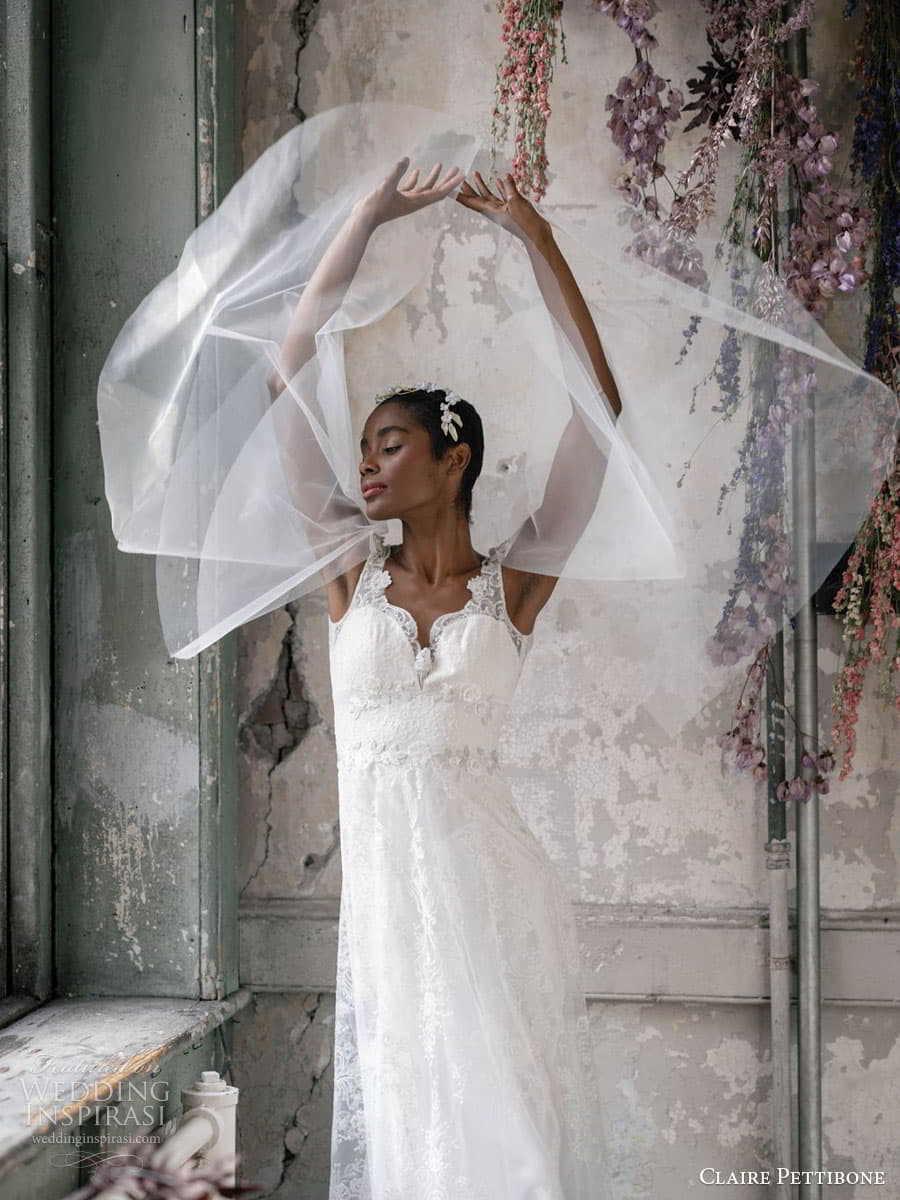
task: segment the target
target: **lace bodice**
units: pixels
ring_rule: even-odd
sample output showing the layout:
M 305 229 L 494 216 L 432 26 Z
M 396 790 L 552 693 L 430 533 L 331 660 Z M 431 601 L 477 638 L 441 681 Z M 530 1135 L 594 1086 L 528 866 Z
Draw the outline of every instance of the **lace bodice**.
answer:
M 337 622 L 329 622 L 329 643 L 338 763 L 345 768 L 377 761 L 398 765 L 405 762 L 438 761 L 477 772 L 496 769 L 496 744 L 506 710 L 513 695 L 533 634 L 524 634 L 514 626 L 507 612 L 501 565 L 509 540 L 489 550 L 478 573 L 466 584 L 472 596 L 461 609 L 442 614 L 432 623 L 428 646 L 420 646 L 414 617 L 405 609 L 390 602 L 384 594 L 392 579 L 384 565 L 390 549 L 381 535 L 373 531 L 373 547 L 365 563 L 347 613 Z

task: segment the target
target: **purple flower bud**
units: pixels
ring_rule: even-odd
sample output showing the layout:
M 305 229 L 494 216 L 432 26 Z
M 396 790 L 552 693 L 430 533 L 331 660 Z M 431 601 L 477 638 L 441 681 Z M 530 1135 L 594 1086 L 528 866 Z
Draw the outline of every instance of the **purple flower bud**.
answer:
M 652 67 L 648 60 L 643 59 L 636 64 L 630 73 L 629 77 L 633 85 L 637 88 L 642 87 L 646 80 L 652 73 Z
M 809 796 L 809 785 L 806 781 L 799 777 L 795 777 L 790 782 L 788 786 L 788 794 L 791 799 L 796 800 L 806 800 Z

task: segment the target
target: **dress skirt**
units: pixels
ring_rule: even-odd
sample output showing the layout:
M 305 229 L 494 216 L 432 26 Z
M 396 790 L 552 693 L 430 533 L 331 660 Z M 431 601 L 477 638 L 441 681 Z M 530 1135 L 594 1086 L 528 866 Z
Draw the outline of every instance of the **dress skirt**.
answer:
M 412 763 L 400 753 L 396 759 L 340 769 L 340 820 L 343 879 L 339 924 L 330 1200 L 595 1200 L 606 1195 L 607 1163 L 573 910 L 550 858 L 520 818 L 506 778 L 489 762 Z

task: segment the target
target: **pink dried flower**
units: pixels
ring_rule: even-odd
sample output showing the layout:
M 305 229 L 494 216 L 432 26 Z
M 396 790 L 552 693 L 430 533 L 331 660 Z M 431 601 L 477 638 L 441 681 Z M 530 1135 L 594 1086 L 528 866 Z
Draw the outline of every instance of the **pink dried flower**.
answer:
M 871 664 L 881 664 L 882 672 L 877 694 L 900 710 L 900 447 L 895 446 L 892 472 L 880 489 L 857 538 L 834 603 L 834 611 L 843 615 L 843 637 L 846 660 L 833 685 L 834 740 L 845 748 L 839 778 L 844 780 L 850 772 L 856 748 L 856 731 L 866 672 Z
M 517 187 L 527 196 L 540 201 L 547 189 L 546 127 L 550 116 L 549 89 L 552 78 L 558 24 L 562 46 L 562 61 L 566 63 L 565 38 L 561 24 L 562 0 L 532 0 L 527 6 L 516 0 L 498 0 L 498 9 L 503 13 L 502 38 L 505 47 L 504 56 L 497 69 L 495 88 L 495 102 L 492 117 L 492 167 L 495 163 L 497 143 L 507 137 L 512 111 L 515 115 L 513 173 Z

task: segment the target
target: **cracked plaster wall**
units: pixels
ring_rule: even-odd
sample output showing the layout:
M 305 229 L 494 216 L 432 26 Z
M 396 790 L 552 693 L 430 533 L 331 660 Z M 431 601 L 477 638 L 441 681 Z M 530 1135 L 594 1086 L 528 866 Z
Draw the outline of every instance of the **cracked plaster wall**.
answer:
M 676 747 L 634 694 L 643 684 L 618 672 L 614 648 L 620 636 L 652 638 L 635 606 L 615 604 L 587 586 L 564 583 L 543 612 L 501 750 L 506 762 L 527 767 L 514 780 L 520 808 L 583 900 L 635 910 L 646 905 L 712 911 L 766 905 L 765 806 L 744 781 L 723 778 L 711 740 L 723 726 L 742 677 Z M 603 1095 L 622 1196 L 670 1200 L 697 1193 L 700 1166 L 750 1170 L 767 1164 L 770 1072 L 766 1009 L 749 1005 L 646 1004 L 593 1002 L 592 1021 L 606 1074 Z M 456 109 L 488 132 L 500 19 L 492 2 L 450 6 L 427 1 L 245 0 L 247 64 L 243 142 L 244 167 L 303 115 L 356 99 L 384 98 Z M 241 635 L 242 801 L 240 864 L 243 901 L 337 899 L 341 884 L 325 600 L 318 592 L 246 626 Z M 235 1048 L 239 1084 L 255 1093 L 244 1109 L 242 1137 L 249 1178 L 264 1179 L 273 1197 L 326 1197 L 333 996 L 326 991 L 261 993 L 241 1021 Z M 863 706 L 855 771 L 821 800 L 822 904 L 837 909 L 896 908 L 898 855 L 896 719 L 868 694 Z M 900 1161 L 883 1124 L 897 1083 L 898 1011 L 835 1008 L 822 1015 L 826 1166 L 884 1168 L 900 1181 Z M 564 208 L 589 201 L 591 188 L 615 173 L 601 100 L 629 64 L 628 41 L 586 2 L 565 7 L 569 66 L 558 66 L 549 153 L 557 178 L 545 204 Z M 452 365 L 455 295 L 475 305 L 494 303 L 489 269 L 474 232 L 468 245 L 444 244 L 429 290 L 429 318 L 410 329 L 409 314 L 398 311 L 393 330 Z M 688 0 L 659 14 L 657 69 L 683 80 L 705 49 L 700 5 Z M 846 58 L 848 33 L 837 12 L 822 9 L 809 45 L 811 76 L 835 52 Z M 840 645 L 837 622 L 821 619 L 818 693 L 825 718 Z M 849 135 L 850 86 L 832 71 L 820 94 L 819 112 Z M 368 396 L 367 376 L 384 370 L 377 346 L 363 339 L 347 356 L 356 395 Z M 845 305 L 832 337 L 852 348 L 861 309 Z M 764 1195 L 759 1187 L 730 1187 L 729 1200 Z M 574 819 L 562 820 L 563 794 L 578 796 Z M 496 379 L 516 373 L 497 346 Z

